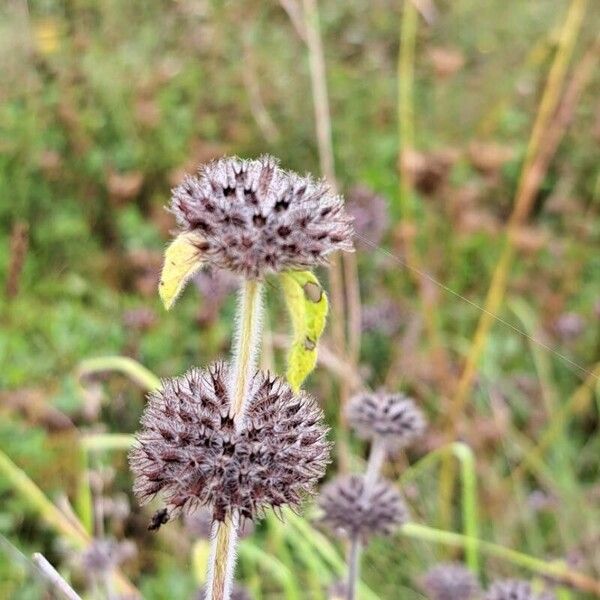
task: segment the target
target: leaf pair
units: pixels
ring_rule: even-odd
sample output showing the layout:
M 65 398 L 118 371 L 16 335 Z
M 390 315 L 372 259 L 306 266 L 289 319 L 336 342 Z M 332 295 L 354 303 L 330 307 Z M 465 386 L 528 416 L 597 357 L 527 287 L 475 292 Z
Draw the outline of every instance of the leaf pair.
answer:
M 317 358 L 317 344 L 324 330 L 328 309 L 328 301 L 325 293 L 312 271 L 287 271 L 279 275 L 292 326 L 292 344 L 288 353 L 286 377 L 293 390 L 298 391 L 306 378 L 315 367 Z M 198 233 L 188 232 L 179 235 L 166 249 L 164 263 L 159 286 L 159 295 L 167 311 L 172 307 L 188 281 L 205 263 L 199 250 L 202 240 Z

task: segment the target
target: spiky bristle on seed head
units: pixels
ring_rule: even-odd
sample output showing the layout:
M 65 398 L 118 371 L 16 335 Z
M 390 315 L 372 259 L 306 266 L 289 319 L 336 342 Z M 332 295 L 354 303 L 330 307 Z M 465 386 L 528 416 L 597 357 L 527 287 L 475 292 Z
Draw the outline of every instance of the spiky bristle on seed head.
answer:
M 358 475 L 339 476 L 324 487 L 318 501 L 320 507 L 323 511 L 322 522 L 335 533 L 344 535 L 350 538 L 357 536 L 366 542 L 371 536 L 389 535 L 398 527 L 408 520 L 408 510 L 399 493 L 393 485 L 385 480 L 379 480 L 375 482 L 371 490 L 365 491 L 365 478 Z
M 246 415 L 242 427 L 238 428 L 229 414 L 230 404 L 229 385 L 230 367 L 225 363 L 217 363 L 204 370 L 192 369 L 181 377 L 164 381 L 161 389 L 151 394 L 141 420 L 142 428 L 137 435 L 137 443 L 130 453 L 130 465 L 135 477 L 134 491 L 143 504 L 160 493 L 167 507 L 169 517 L 182 510 L 189 511 L 201 506 L 209 506 L 214 520 L 222 521 L 236 511 L 242 520 L 258 518 L 269 507 L 278 508 L 285 505 L 297 506 L 323 475 L 329 458 L 329 444 L 326 440 L 327 429 L 322 424 L 322 411 L 306 393 L 295 394 L 283 380 L 262 372 L 256 372 L 249 386 Z
M 305 270 L 326 263 L 328 254 L 337 250 L 352 251 L 352 219 L 345 211 L 342 197 L 332 193 L 325 182 L 281 169 L 277 160 L 268 155 L 256 159 L 247 160 L 236 157 L 226 157 L 202 166 L 196 176 L 187 176 L 182 183 L 173 190 L 170 208 L 181 230 L 198 232 L 202 239 L 202 247 L 198 249 L 209 264 L 238 273 L 246 278 L 259 278 L 268 273 L 290 270 Z

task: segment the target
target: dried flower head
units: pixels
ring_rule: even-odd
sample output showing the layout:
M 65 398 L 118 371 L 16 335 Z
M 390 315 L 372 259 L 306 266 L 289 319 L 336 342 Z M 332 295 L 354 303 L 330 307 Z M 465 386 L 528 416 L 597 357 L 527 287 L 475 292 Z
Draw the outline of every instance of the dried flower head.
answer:
M 517 580 L 503 580 L 492 583 L 485 596 L 485 600 L 554 600 L 554 595 L 548 592 L 544 592 L 540 594 L 534 592 L 528 582 Z
M 133 542 L 127 540 L 119 542 L 113 539 L 107 538 L 97 538 L 82 552 L 75 557 L 75 561 L 77 565 L 86 576 L 92 579 L 100 579 L 111 572 L 118 566 L 135 556 L 136 552 L 136 548 Z
M 245 160 L 235 157 L 227 157 L 202 166 L 197 176 L 187 176 L 181 184 L 173 190 L 171 208 L 182 231 L 195 231 L 203 238 L 198 248 L 204 259 L 212 265 L 235 272 L 247 278 L 259 278 L 268 273 L 294 269 L 301 270 L 325 263 L 327 255 L 334 250 L 352 250 L 352 229 L 350 217 L 346 214 L 342 197 L 331 193 L 325 182 L 283 170 L 273 157 L 266 156 L 253 160 Z
M 362 393 L 353 397 L 347 406 L 347 419 L 358 435 L 366 439 L 383 438 L 391 450 L 406 446 L 424 433 L 426 422 L 422 412 L 411 399 L 399 393 L 393 394 L 382 392 L 375 393 Z
M 365 494 L 364 477 L 356 475 L 338 477 L 325 486 L 319 499 L 319 505 L 324 512 L 322 520 L 333 532 L 351 537 L 358 536 L 364 540 L 376 535 L 390 535 L 395 528 L 405 523 L 408 519 L 408 510 L 399 493 L 392 484 L 384 480 L 378 480 L 370 491 Z
M 295 394 L 283 380 L 258 371 L 250 382 L 245 418 L 238 431 L 230 414 L 230 367 L 225 363 L 215 363 L 205 370 L 193 369 L 178 378 L 163 381 L 162 390 L 152 393 L 141 421 L 143 427 L 130 454 L 130 465 L 135 476 L 134 491 L 143 504 L 161 492 L 167 506 L 156 527 L 181 510 L 189 511 L 201 506 L 210 506 L 214 520 L 222 521 L 234 511 L 238 511 L 242 519 L 259 517 L 267 507 L 296 506 L 324 473 L 329 451 L 325 427 L 321 424 L 322 412 L 311 398 L 303 392 Z
M 480 589 L 479 585 L 474 575 L 463 565 L 459 563 L 442 563 L 435 566 L 428 571 L 423 578 L 422 583 L 422 587 L 430 600 L 470 600 L 479 597 Z
M 388 215 L 386 199 L 364 185 L 357 185 L 350 189 L 347 195 L 347 208 L 349 213 L 353 218 L 353 222 L 356 235 L 356 245 L 363 248 L 372 249 L 372 245 L 379 245 L 388 224 Z
M 229 599 L 232 600 L 251 600 L 251 597 L 248 591 L 243 587 L 239 585 L 234 583 L 231 589 Z M 206 600 L 207 597 L 206 592 L 206 587 L 202 587 L 198 592 L 196 596 L 196 600 Z

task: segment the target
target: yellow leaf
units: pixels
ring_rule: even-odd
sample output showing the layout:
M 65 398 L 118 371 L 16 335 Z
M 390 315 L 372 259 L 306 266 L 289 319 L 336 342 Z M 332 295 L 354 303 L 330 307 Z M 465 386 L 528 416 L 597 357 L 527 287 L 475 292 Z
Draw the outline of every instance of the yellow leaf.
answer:
M 159 285 L 159 295 L 167 311 L 172 307 L 187 282 L 198 270 L 203 264 L 199 247 L 203 240 L 197 233 L 188 232 L 178 235 L 172 243 L 166 248 L 163 268 Z
M 288 363 L 286 377 L 293 390 L 298 391 L 305 379 L 315 367 L 317 358 L 317 344 L 324 330 L 328 308 L 327 296 L 313 273 L 309 271 L 288 271 L 280 275 L 282 286 L 292 325 L 293 335 L 292 344 L 288 354 Z

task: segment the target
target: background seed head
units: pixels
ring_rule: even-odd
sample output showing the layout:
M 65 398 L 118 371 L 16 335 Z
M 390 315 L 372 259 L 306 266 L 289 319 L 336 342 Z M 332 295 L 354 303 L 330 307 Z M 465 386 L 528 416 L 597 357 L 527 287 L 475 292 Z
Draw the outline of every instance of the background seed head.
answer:
M 308 176 L 303 177 L 280 168 L 277 160 L 267 155 L 255 160 L 245 160 L 235 157 L 227 157 L 202 166 L 197 176 L 189 176 L 172 192 L 171 209 L 182 231 L 196 231 L 204 239 L 197 249 L 214 266 L 232 271 L 247 278 L 259 278 L 268 273 L 293 269 L 304 270 L 325 263 L 328 253 L 337 250 L 351 251 L 353 230 L 350 217 L 345 211 L 342 197 L 331 193 L 326 183 Z
M 548 592 L 544 592 L 540 594 L 534 593 L 529 582 L 516 580 L 504 580 L 494 582 L 490 587 L 485 596 L 485 600 L 555 600 L 554 595 Z
M 101 578 L 107 575 L 119 565 L 135 556 L 136 552 L 136 548 L 133 542 L 126 540 L 120 542 L 116 540 L 108 538 L 95 538 L 88 547 L 75 558 L 77 565 L 88 578 Z
M 380 243 L 389 221 L 386 199 L 364 185 L 357 185 L 350 189 L 347 195 L 347 200 L 346 204 L 348 212 L 353 218 L 353 223 L 356 234 L 356 246 L 363 249 L 369 250 L 373 250 L 373 245 L 377 245 Z
M 383 392 L 376 393 L 362 393 L 354 396 L 348 404 L 347 417 L 350 424 L 359 436 L 369 440 L 378 437 L 385 439 L 390 449 L 396 449 L 407 446 L 423 434 L 426 426 L 426 421 L 422 412 L 415 404 L 413 400 L 401 394 L 391 394 Z
M 473 573 L 460 563 L 442 563 L 435 566 L 428 571 L 423 578 L 422 583 L 422 587 L 430 600 L 472 600 L 479 598 L 480 588 L 478 583 Z
M 163 381 L 162 390 L 152 393 L 141 420 L 142 429 L 137 436 L 137 443 L 130 453 L 130 465 L 135 477 L 134 491 L 143 504 L 159 493 L 163 496 L 170 516 L 182 510 L 188 512 L 200 506 L 210 506 L 214 520 L 222 521 L 236 510 L 242 519 L 256 519 L 267 507 L 296 506 L 322 476 L 329 458 L 329 444 L 326 440 L 326 429 L 322 424 L 322 411 L 306 393 L 295 394 L 283 380 L 262 372 L 256 372 L 249 388 L 246 415 L 241 430 L 237 431 L 229 414 L 230 404 L 229 390 L 230 368 L 226 363 L 216 363 L 205 370 L 193 369 L 181 377 Z
M 325 486 L 319 499 L 319 505 L 324 513 L 322 520 L 335 534 L 343 534 L 350 537 L 358 535 L 362 540 L 366 540 L 373 536 L 382 535 L 390 535 L 396 527 L 400 526 L 408 520 L 408 510 L 399 493 L 392 484 L 384 480 L 377 481 L 369 492 L 365 494 L 364 477 L 356 475 L 337 477 Z

